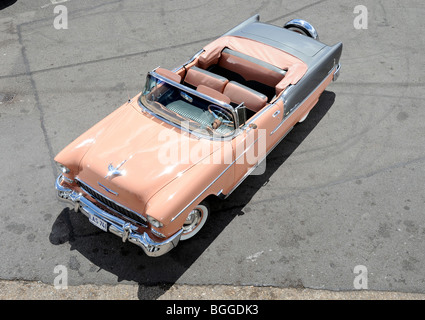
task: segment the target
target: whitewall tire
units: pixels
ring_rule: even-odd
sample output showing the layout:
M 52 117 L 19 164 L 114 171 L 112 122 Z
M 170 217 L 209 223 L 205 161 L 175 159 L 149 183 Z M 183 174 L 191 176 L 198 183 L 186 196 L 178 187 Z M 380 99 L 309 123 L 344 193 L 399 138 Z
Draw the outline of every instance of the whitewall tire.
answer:
M 180 239 L 182 241 L 190 239 L 198 233 L 202 228 L 205 224 L 208 219 L 210 211 L 209 205 L 204 201 L 203 201 L 192 210 L 189 214 L 182 228 L 184 230 Z

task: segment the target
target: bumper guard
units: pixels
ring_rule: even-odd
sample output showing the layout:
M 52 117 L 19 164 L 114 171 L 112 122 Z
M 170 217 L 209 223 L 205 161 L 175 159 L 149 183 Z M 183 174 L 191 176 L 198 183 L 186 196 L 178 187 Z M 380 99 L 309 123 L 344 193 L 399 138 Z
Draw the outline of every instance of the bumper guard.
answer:
M 336 69 L 333 76 L 333 81 L 336 81 L 338 78 L 340 74 L 341 65 L 339 62 L 338 65 L 337 64 Z

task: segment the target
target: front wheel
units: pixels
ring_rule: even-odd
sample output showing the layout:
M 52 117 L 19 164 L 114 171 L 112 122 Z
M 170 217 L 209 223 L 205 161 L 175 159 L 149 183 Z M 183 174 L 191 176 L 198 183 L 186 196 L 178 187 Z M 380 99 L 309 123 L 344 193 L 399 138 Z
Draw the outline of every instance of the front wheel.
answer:
M 194 208 L 189 214 L 184 223 L 182 229 L 184 230 L 180 239 L 184 241 L 189 239 L 196 235 L 202 228 L 205 224 L 209 216 L 210 210 L 208 203 L 205 201 L 203 201 Z

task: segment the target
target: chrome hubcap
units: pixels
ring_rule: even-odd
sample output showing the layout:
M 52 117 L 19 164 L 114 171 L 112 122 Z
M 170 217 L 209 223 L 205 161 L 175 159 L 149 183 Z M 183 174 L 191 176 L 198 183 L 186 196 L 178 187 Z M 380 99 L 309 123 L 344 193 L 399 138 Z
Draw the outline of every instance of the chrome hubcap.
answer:
M 182 227 L 183 232 L 181 236 L 180 240 L 187 240 L 191 238 L 197 234 L 203 227 L 207 220 L 209 215 L 209 210 L 207 206 L 202 203 L 194 208 L 188 215 Z
M 195 229 L 199 224 L 202 218 L 202 214 L 201 210 L 197 209 L 195 209 L 191 211 L 191 212 L 188 216 L 183 226 L 184 233 L 189 233 Z

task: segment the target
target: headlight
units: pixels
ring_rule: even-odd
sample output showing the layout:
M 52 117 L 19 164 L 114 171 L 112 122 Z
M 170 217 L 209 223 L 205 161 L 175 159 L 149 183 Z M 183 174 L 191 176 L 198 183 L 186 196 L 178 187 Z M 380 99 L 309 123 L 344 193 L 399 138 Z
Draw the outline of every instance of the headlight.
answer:
M 158 228 L 164 227 L 163 226 L 163 224 L 159 221 L 152 217 L 148 215 L 147 218 L 150 224 L 155 227 Z
M 70 172 L 70 168 L 69 170 L 67 167 L 62 164 L 58 162 L 56 162 L 56 164 L 58 168 L 62 173 L 66 174 Z

